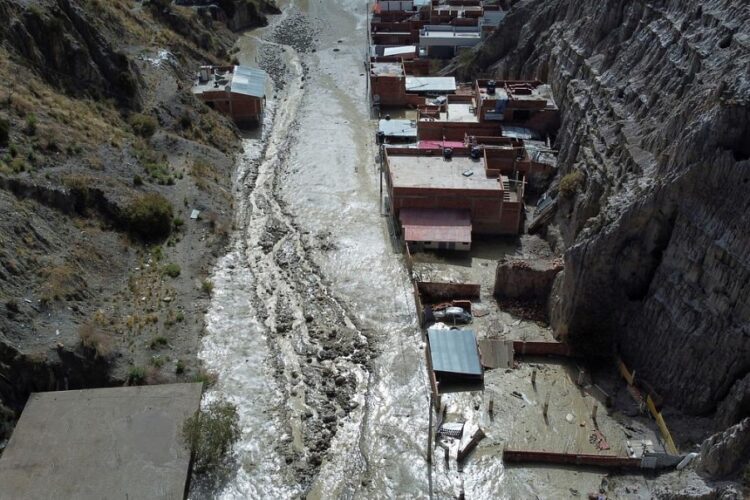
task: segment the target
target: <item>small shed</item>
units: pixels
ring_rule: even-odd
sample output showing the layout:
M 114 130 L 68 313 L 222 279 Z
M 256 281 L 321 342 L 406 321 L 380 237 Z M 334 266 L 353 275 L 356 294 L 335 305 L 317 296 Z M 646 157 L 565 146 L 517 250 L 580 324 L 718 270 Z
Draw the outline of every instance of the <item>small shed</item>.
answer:
M 417 126 L 416 121 L 412 120 L 396 119 L 381 119 L 379 122 L 378 130 L 380 134 L 381 132 L 388 143 L 392 143 L 396 142 L 407 143 L 416 142 L 417 138 Z
M 472 330 L 458 329 L 447 329 L 429 328 L 428 333 L 428 346 L 431 375 L 435 384 L 438 394 L 457 392 L 479 391 L 483 389 L 483 370 L 476 337 Z

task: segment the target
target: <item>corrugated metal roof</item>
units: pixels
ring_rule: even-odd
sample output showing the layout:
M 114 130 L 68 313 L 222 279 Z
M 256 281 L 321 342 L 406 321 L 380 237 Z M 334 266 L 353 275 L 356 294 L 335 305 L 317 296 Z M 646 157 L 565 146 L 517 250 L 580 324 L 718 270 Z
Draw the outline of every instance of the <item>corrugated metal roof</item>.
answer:
M 399 211 L 399 218 L 404 230 L 404 239 L 409 242 L 450 242 L 471 243 L 471 234 L 472 228 L 470 214 L 467 210 L 449 209 L 430 209 L 406 208 Z
M 539 133 L 531 129 L 526 127 L 506 125 L 502 125 L 501 128 L 503 137 L 515 138 L 527 140 L 536 139 L 540 139 L 541 137 Z
M 456 82 L 454 77 L 426 77 L 406 76 L 405 88 L 407 92 L 455 92 L 456 88 Z
M 458 330 L 428 329 L 428 335 L 433 371 L 482 376 L 482 371 L 475 334 L 470 330 Z
M 244 66 L 235 66 L 230 86 L 230 92 L 257 97 L 265 97 L 266 85 L 268 76 L 264 71 L 257 68 L 253 68 Z
M 417 137 L 417 129 L 416 122 L 411 120 L 396 120 L 392 119 L 388 120 L 382 118 L 379 122 L 379 131 L 384 133 L 386 137 L 415 138 Z
M 383 55 L 386 56 L 401 55 L 408 54 L 412 54 L 416 53 L 416 46 L 412 45 L 407 46 L 387 47 L 383 48 Z

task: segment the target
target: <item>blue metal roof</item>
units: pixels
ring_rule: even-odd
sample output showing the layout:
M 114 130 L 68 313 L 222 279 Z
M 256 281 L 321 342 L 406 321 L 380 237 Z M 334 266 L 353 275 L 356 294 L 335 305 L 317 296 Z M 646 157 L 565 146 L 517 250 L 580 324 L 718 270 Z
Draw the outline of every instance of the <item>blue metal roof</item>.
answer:
M 267 73 L 260 69 L 243 66 L 235 66 L 230 86 L 230 92 L 257 97 L 265 97 L 266 85 L 268 77 Z
M 437 372 L 445 372 L 469 375 L 482 375 L 482 370 L 475 333 L 470 330 L 429 329 L 428 334 L 433 370 Z

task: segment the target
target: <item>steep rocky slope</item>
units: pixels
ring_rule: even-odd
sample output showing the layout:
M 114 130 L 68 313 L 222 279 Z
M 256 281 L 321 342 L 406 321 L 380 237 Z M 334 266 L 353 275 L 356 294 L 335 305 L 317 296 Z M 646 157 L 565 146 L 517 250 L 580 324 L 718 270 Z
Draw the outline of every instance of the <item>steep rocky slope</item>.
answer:
M 610 354 L 615 348 L 635 371 L 665 395 L 667 403 L 693 414 L 709 414 L 722 404 L 720 424 L 731 425 L 750 413 L 747 381 L 750 376 L 750 113 L 750 5 L 742 0 L 604 0 L 526 0 L 515 3 L 501 28 L 459 72 L 467 76 L 485 73 L 504 78 L 538 78 L 550 82 L 564 118 L 556 142 L 560 152 L 560 177 L 575 171 L 583 172 L 576 194 L 559 198 L 556 228 L 550 228 L 550 238 L 556 234 L 565 256 L 565 271 L 557 278 L 552 299 L 552 321 L 557 332 L 596 354 Z
M 231 178 L 239 134 L 235 126 L 197 101 L 190 92 L 193 71 L 199 64 L 228 62 L 235 35 L 227 28 L 225 15 L 218 21 L 207 12 L 162 2 L 47 0 L 0 0 L 0 181 L 0 445 L 6 430 L 2 421 L 12 418 L 23 406 L 30 391 L 163 381 L 200 376 L 196 353 L 211 285 L 205 281 L 211 262 L 222 246 L 231 222 Z M 262 11 L 244 12 L 248 23 L 265 24 Z M 200 220 L 189 219 L 193 208 L 201 211 Z M 245 0 L 226 3 L 246 9 Z

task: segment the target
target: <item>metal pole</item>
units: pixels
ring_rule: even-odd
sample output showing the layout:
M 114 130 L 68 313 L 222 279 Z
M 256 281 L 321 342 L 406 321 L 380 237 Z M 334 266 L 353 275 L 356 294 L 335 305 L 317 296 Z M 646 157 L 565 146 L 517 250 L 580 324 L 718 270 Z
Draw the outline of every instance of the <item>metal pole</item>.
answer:
M 429 412 L 428 442 L 427 449 L 427 460 L 428 464 L 432 464 L 432 456 L 433 452 L 432 451 L 433 441 L 432 437 L 433 417 L 433 399 L 434 397 L 431 393 L 430 397 Z

